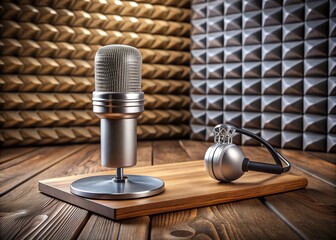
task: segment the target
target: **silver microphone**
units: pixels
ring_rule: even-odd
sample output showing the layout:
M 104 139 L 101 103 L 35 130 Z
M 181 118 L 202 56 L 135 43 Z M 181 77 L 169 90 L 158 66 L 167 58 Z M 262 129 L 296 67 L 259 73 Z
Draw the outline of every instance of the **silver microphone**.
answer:
M 99 49 L 95 57 L 95 90 L 92 97 L 93 103 L 93 111 L 101 120 L 101 162 L 103 167 L 119 168 L 128 167 L 136 165 L 137 130 L 137 118 L 141 115 L 144 110 L 144 94 L 141 90 L 141 69 L 142 61 L 141 54 L 136 48 L 123 45 L 108 45 Z
M 92 97 L 93 103 L 93 111 L 101 120 L 101 165 L 107 167 L 116 168 L 116 175 L 101 175 L 82 178 L 75 181 L 71 184 L 70 191 L 74 194 L 83 197 L 97 199 L 132 199 L 152 196 L 163 192 L 165 188 L 164 182 L 160 179 L 148 176 L 132 175 L 125 176 L 123 172 L 123 168 L 136 165 L 137 141 L 137 118 L 144 110 L 144 94 L 141 90 L 141 72 L 142 60 L 140 52 L 134 47 L 123 45 L 108 45 L 99 49 L 95 57 L 95 90 Z

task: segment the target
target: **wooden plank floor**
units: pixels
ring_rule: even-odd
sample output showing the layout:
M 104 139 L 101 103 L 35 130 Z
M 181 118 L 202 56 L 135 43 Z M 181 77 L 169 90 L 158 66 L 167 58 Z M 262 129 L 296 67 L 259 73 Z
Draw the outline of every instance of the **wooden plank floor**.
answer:
M 306 176 L 309 182 L 307 189 L 281 194 L 195 209 L 117 221 L 110 220 L 74 206 L 49 197 L 40 193 L 37 189 L 37 182 L 42 179 L 95 172 L 109 170 L 100 166 L 99 149 L 99 144 L 85 145 L 59 146 L 49 147 L 35 147 L 0 150 L 0 239 L 21 239 L 25 238 L 62 239 L 214 239 L 230 239 L 234 238 L 255 239 L 336 239 L 336 192 L 335 187 L 336 179 L 335 154 L 324 154 L 287 150 L 280 150 L 293 164 L 292 172 Z M 187 140 L 173 141 L 138 142 L 138 166 L 168 163 L 202 159 L 207 148 L 211 143 L 199 142 Z M 270 157 L 264 149 L 259 147 L 241 147 L 248 157 L 258 161 L 271 161 Z

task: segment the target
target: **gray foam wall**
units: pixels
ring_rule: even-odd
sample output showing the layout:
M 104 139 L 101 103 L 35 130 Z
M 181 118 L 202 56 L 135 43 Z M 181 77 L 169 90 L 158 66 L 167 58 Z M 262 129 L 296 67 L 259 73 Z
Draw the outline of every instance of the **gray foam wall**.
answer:
M 225 1 L 194 1 L 192 6 L 191 85 L 191 115 L 191 139 L 212 140 L 211 133 L 213 126 L 224 122 L 248 129 L 264 138 L 276 147 L 321 151 L 336 152 L 336 1 L 321 0 L 307 1 L 291 0 L 277 1 L 245 0 L 247 1 L 227 0 Z M 245 136 L 236 136 L 235 143 L 252 145 L 258 144 Z

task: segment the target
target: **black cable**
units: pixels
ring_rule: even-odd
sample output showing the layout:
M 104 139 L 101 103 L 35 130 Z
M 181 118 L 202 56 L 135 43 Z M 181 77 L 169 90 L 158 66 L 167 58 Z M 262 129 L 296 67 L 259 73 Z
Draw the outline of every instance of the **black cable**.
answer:
M 247 135 L 248 136 L 255 139 L 263 144 L 272 156 L 277 165 L 281 166 L 282 168 L 282 172 L 288 172 L 291 166 L 289 162 L 278 152 L 266 141 L 260 137 L 256 135 L 251 132 L 244 129 L 238 128 L 236 128 L 236 132 Z M 283 167 L 282 163 L 280 162 L 284 162 L 287 166 Z

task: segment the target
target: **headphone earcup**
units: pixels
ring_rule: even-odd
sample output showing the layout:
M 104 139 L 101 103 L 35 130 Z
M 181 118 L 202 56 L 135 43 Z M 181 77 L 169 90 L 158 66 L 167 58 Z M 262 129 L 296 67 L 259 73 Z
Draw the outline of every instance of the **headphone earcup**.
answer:
M 245 156 L 243 152 L 241 151 L 239 147 L 234 144 L 215 144 L 208 149 L 205 155 L 205 161 L 206 169 L 210 176 L 215 179 L 222 182 L 230 182 L 239 178 L 244 174 L 242 167 Z
M 214 179 L 216 179 L 216 178 L 213 172 L 213 157 L 216 150 L 221 144 L 217 144 L 210 146 L 207 150 L 204 157 L 205 163 L 205 169 L 208 174 Z

